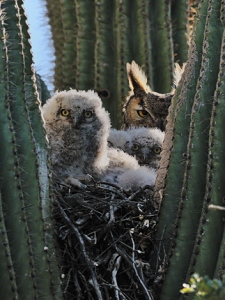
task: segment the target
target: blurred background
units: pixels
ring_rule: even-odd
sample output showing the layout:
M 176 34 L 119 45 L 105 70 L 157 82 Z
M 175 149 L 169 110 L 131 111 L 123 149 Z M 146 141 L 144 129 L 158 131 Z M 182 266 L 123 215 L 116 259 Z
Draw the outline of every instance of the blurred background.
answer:
M 54 88 L 53 84 L 54 64 L 54 52 L 50 27 L 48 23 L 47 11 L 46 6 L 46 2 L 43 0 L 24 0 L 24 5 L 27 16 L 30 29 L 31 40 L 34 63 L 34 66 L 36 71 L 42 78 L 46 84 L 52 95 Z

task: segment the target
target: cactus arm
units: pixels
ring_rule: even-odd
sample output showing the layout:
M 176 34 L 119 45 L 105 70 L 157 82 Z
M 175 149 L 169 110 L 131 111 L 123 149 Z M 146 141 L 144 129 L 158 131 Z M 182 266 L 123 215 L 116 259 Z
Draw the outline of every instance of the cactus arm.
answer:
M 60 7 L 62 23 L 62 27 L 64 37 L 64 41 L 61 55 L 62 57 L 62 77 L 64 89 L 68 90 L 70 88 L 74 86 L 76 81 L 76 73 L 75 71 L 76 67 L 75 63 L 76 59 L 76 54 L 74 50 L 75 48 L 75 41 L 76 33 L 75 26 L 76 22 L 75 11 L 75 3 L 66 1 L 64 0 L 60 0 Z
M 220 71 L 216 89 L 215 94 L 214 110 L 212 116 L 212 122 L 214 126 L 212 126 L 215 137 L 215 141 L 212 145 L 212 149 L 210 149 L 209 156 L 211 159 L 211 155 L 214 159 L 214 166 L 218 172 L 218 179 L 214 177 L 213 180 L 219 182 L 224 182 L 224 154 L 225 150 L 222 143 L 223 139 L 223 131 L 220 129 L 224 128 L 224 108 L 225 86 L 225 73 L 224 71 L 225 59 L 223 55 L 225 47 L 225 28 L 224 30 L 223 35 L 223 39 L 221 49 L 221 56 Z M 224 273 L 225 265 L 225 250 L 224 246 L 225 240 L 225 229 L 221 241 L 221 245 L 215 270 L 214 277 L 222 279 Z M 223 184 L 218 190 L 218 185 L 216 184 L 212 186 L 212 199 L 216 199 L 220 203 L 222 202 L 221 206 L 224 206 L 224 197 L 225 193 Z M 220 19 L 224 27 L 225 27 L 225 12 L 223 7 L 224 3 L 221 3 L 221 15 Z M 216 125 L 213 118 L 215 112 Z M 216 148 L 216 155 L 214 152 Z M 219 217 L 221 218 L 221 213 Z
M 223 235 L 224 221 L 224 211 L 208 209 L 208 205 L 212 204 L 220 206 L 224 206 L 224 202 L 223 200 L 225 193 L 225 188 L 223 183 L 225 179 L 224 170 L 225 165 L 224 158 L 225 149 L 223 143 L 224 113 L 225 108 L 224 101 L 225 90 L 224 86 L 225 82 L 224 73 L 224 55 L 223 55 L 225 44 L 225 31 L 223 34 L 223 39 L 221 48 L 220 69 L 215 93 L 210 125 L 209 140 L 209 147 L 208 156 L 206 190 L 203 209 L 199 227 L 198 230 L 198 237 L 195 243 L 195 250 L 192 257 L 192 264 L 190 267 L 189 274 L 197 269 L 200 274 L 209 274 L 209 277 L 218 276 L 224 260 L 224 245 L 223 243 L 224 239 Z M 210 256 L 210 262 L 207 260 Z
M 37 93 L 34 84 L 34 75 L 31 65 L 31 55 L 25 31 L 25 19 L 21 1 L 10 0 L 1 4 L 1 22 L 3 38 L 1 48 L 2 52 L 1 69 L 3 78 L 1 82 L 5 82 L 5 86 L 1 86 L 1 122 L 2 126 L 1 135 L 1 174 L 5 174 L 1 178 L 2 199 L 5 218 L 5 225 L 7 230 L 12 259 L 15 271 L 19 297 L 23 299 L 57 299 L 61 297 L 59 271 L 57 266 L 53 267 L 53 263 L 49 260 L 54 258 L 53 250 L 47 242 L 46 236 L 51 235 L 51 223 L 43 220 L 45 215 L 49 213 L 49 186 L 48 173 L 46 169 L 46 147 L 40 115 L 38 109 Z M 53 281 L 51 272 L 55 273 L 57 279 Z M 50 255 L 46 252 L 49 248 Z
M 152 26 L 150 18 L 150 5 L 145 1 L 134 1 L 132 4 L 132 17 L 133 39 L 133 56 L 132 60 L 133 60 L 139 65 L 143 67 L 143 69 L 148 76 L 148 83 L 154 91 L 153 80 L 153 71 L 151 67 L 152 65 L 152 47 L 151 43 L 152 37 Z
M 18 154 L 18 145 L 15 126 L 12 121 L 11 104 L 12 91 L 10 86 L 12 82 L 12 67 L 10 64 L 12 56 L 12 50 L 9 48 L 10 44 L 14 44 L 9 34 L 10 29 L 7 25 L 3 15 L 1 13 L 1 21 L 3 36 L 3 45 L 1 45 L 2 55 L 5 65 L 1 67 L 4 70 L 2 82 L 6 82 L 6 86 L 1 89 L 2 93 L 1 110 L 4 114 L 1 114 L 1 122 L 2 126 L 1 135 L 1 172 L 5 175 L 1 179 L 2 198 L 4 204 L 5 224 L 7 228 L 9 241 L 13 241 L 13 248 L 11 249 L 12 261 L 16 262 L 15 271 L 21 274 L 27 274 L 26 278 L 23 276 L 18 277 L 17 281 L 18 293 L 26 298 L 26 293 L 29 298 L 37 297 L 37 292 L 31 287 L 36 285 L 33 257 L 33 252 L 30 239 L 27 218 L 25 211 L 24 193 L 22 187 L 22 183 L 23 181 L 21 173 L 20 158 Z M 15 7 L 13 1 L 6 6 L 2 5 L 1 9 L 6 11 L 5 12 L 6 17 L 9 14 L 13 16 Z M 10 199 L 16 199 L 20 200 L 15 203 Z M 15 220 L 15 222 L 10 222 L 10 219 Z M 8 167 L 15 172 L 9 171 Z M 12 184 L 9 186 L 8 181 Z
M 115 59 L 115 46 L 114 41 L 116 29 L 115 31 L 112 25 L 114 21 L 112 12 L 114 8 L 113 2 L 107 1 L 109 2 L 103 1 L 95 1 L 95 20 L 96 32 L 95 55 L 95 63 L 93 66 L 95 72 L 94 79 L 94 86 L 97 91 L 102 91 L 106 93 L 106 99 L 104 96 L 102 99 L 105 107 L 110 113 L 113 127 L 119 127 L 120 125 L 118 121 L 116 121 L 119 114 L 121 114 L 120 99 L 116 91 L 115 68 L 112 67 L 113 63 L 112 63 Z
M 185 0 L 179 0 L 181 1 L 176 1 L 172 6 L 172 21 L 173 37 L 174 49 L 175 61 L 179 63 L 181 65 L 185 62 L 187 61 L 188 51 L 189 26 L 189 22 L 188 18 L 189 16 L 189 8 L 190 6 L 189 1 Z
M 24 103 L 28 113 L 27 117 L 30 119 L 30 127 L 30 131 L 33 138 L 34 148 L 34 153 L 36 157 L 36 161 L 34 161 L 34 174 L 36 168 L 36 178 L 37 186 L 36 190 L 37 196 L 39 190 L 39 205 L 34 212 L 37 217 L 37 223 L 39 220 L 39 233 L 36 227 L 32 228 L 36 234 L 34 241 L 35 246 L 35 250 L 34 254 L 40 257 L 41 252 L 43 264 L 39 264 L 38 259 L 36 262 L 39 267 L 38 270 L 39 274 L 46 273 L 46 266 L 49 272 L 46 276 L 46 294 L 52 294 L 56 299 L 62 297 L 61 290 L 61 283 L 59 271 L 59 263 L 55 248 L 57 247 L 55 240 L 53 239 L 54 235 L 53 221 L 51 217 L 54 199 L 53 199 L 51 182 L 49 179 L 49 173 L 50 165 L 48 159 L 45 134 L 42 120 L 40 116 L 40 111 L 39 107 L 41 103 L 38 98 L 37 87 L 34 80 L 36 79 L 33 67 L 33 61 L 31 53 L 30 37 L 28 33 L 29 28 L 27 24 L 27 19 L 23 7 L 23 1 L 19 0 L 18 4 L 20 11 L 20 30 L 21 44 L 24 45 L 22 53 L 23 63 L 23 67 Z M 42 96 L 44 92 L 44 97 L 45 101 L 50 93 L 43 88 L 43 85 L 46 89 L 45 83 L 42 83 Z M 41 286 L 43 278 L 39 277 L 38 277 Z M 33 220 L 30 220 L 32 226 L 34 224 Z M 36 203 L 36 201 L 34 197 L 34 207 Z M 30 206 L 30 199 L 28 199 L 29 203 Z M 38 243 L 39 247 L 35 244 Z M 37 212 L 38 209 L 39 215 Z
M 175 298 L 178 297 L 182 282 L 184 282 L 187 271 L 191 260 L 195 265 L 194 270 L 201 273 L 204 269 L 200 267 L 201 265 L 202 257 L 198 256 L 194 262 L 191 257 L 193 251 L 195 238 L 201 213 L 201 209 L 204 198 L 206 179 L 204 175 L 206 173 L 208 138 L 208 131 L 212 102 L 219 66 L 218 55 L 214 54 L 220 52 L 221 40 L 219 37 L 215 42 L 215 36 L 221 37 L 222 30 L 221 26 L 218 22 L 219 16 L 219 1 L 210 1 L 205 8 L 207 10 L 205 28 L 204 41 L 202 51 L 199 49 L 199 55 L 203 55 L 199 78 L 196 88 L 196 93 L 191 113 L 189 139 L 187 143 L 187 156 L 184 174 L 184 178 L 178 210 L 177 218 L 175 222 L 172 241 L 169 247 L 169 266 L 166 274 L 166 278 L 162 286 L 162 290 L 161 299 Z M 220 242 L 221 233 L 215 238 L 216 242 L 214 259 L 216 259 Z M 206 265 L 208 266 L 207 270 L 212 272 L 209 267 L 214 265 L 208 262 L 209 252 L 206 251 L 208 255 L 204 256 Z M 203 205 L 202 221 L 206 219 L 205 211 Z M 172 196 L 166 187 L 166 195 Z M 197 254 L 197 247 L 195 247 L 193 257 Z M 202 248 L 206 247 L 203 242 Z M 213 47 L 208 47 L 208 45 L 213 45 Z M 197 236 L 201 236 L 200 231 Z M 200 33 L 197 30 L 195 34 Z M 202 176 L 195 175 L 202 174 Z M 198 268 L 196 263 L 198 261 Z
M 188 156 L 190 158 L 186 165 L 186 175 L 183 187 L 182 197 L 184 197 L 185 204 L 188 208 L 184 209 L 187 220 L 189 220 L 189 225 L 185 220 L 183 225 L 190 234 L 189 240 L 194 242 L 195 233 L 199 223 L 199 228 L 197 234 L 197 244 L 194 250 L 192 261 L 195 265 L 192 269 L 197 270 L 201 275 L 206 274 L 211 277 L 213 276 L 216 260 L 220 246 L 221 234 L 221 223 L 218 217 L 218 212 L 212 211 L 208 211 L 207 207 L 211 197 L 210 187 L 213 175 L 211 170 L 212 162 L 208 162 L 208 171 L 206 176 L 208 155 L 207 154 L 209 136 L 208 129 L 211 124 L 210 133 L 212 135 L 212 121 L 210 125 L 210 119 L 212 108 L 212 102 L 216 84 L 217 77 L 219 70 L 219 64 L 222 35 L 222 24 L 218 22 L 220 15 L 219 16 L 220 1 L 209 1 L 209 4 L 207 17 L 202 55 L 202 64 L 193 107 L 188 147 Z M 212 250 L 209 246 L 205 250 L 205 242 L 207 245 L 207 238 L 214 240 Z M 208 261 L 209 253 L 209 248 L 213 254 L 210 262 Z M 218 229 L 217 234 L 212 234 L 214 226 Z M 204 242 L 202 242 L 202 232 L 205 232 L 204 237 Z M 198 179 L 196 174 L 202 174 Z M 193 216 L 188 218 L 189 213 L 189 217 L 191 211 Z M 191 247 L 188 252 L 192 254 Z M 185 240 L 185 235 L 181 236 Z M 182 246 L 185 247 L 185 242 Z M 205 221 L 209 218 L 209 221 Z
M 153 67 L 154 69 L 154 88 L 157 92 L 164 93 L 170 92 L 171 88 L 173 84 L 173 67 L 174 63 L 173 54 L 172 29 L 171 24 L 171 6 L 170 1 L 160 0 L 154 2 L 153 12 L 154 12 L 153 20 L 154 24 L 153 40 L 152 44 L 154 45 L 154 57 L 153 55 L 154 63 Z M 153 2 L 151 5 L 153 6 Z
M 76 83 L 75 87 L 78 89 L 88 89 L 93 88 L 94 84 L 94 72 L 95 72 L 94 68 L 95 60 L 94 62 L 95 42 L 95 18 L 94 20 L 95 13 L 90 13 L 90 11 L 94 12 L 95 7 L 93 1 L 88 1 L 88 6 L 86 1 L 78 0 L 80 1 L 75 1 L 75 8 L 77 24 L 76 43 L 76 64 L 75 62 L 76 70 Z
M 151 10 L 150 6 L 145 0 L 145 2 L 142 7 L 142 9 L 144 9 L 143 15 L 146 14 L 145 18 L 145 22 L 143 26 L 143 30 L 145 31 L 145 38 L 144 36 L 145 44 L 145 50 L 147 55 L 145 63 L 146 64 L 145 69 L 146 74 L 149 80 L 148 82 L 151 88 L 154 90 L 154 71 L 152 67 L 153 65 L 153 57 L 152 32 L 152 26 L 150 10 Z
M 196 19 L 194 34 L 198 33 L 198 35 L 192 43 L 189 52 L 188 62 L 184 72 L 182 80 L 173 99 L 168 118 L 170 120 L 166 130 L 169 130 L 170 134 L 166 135 L 163 145 L 162 157 L 165 153 L 165 159 L 162 159 L 158 173 L 155 189 L 156 191 L 155 196 L 157 201 L 159 201 L 159 195 L 163 190 L 163 198 L 156 237 L 159 240 L 164 237 L 163 243 L 165 252 L 168 253 L 170 246 L 172 234 L 175 226 L 174 221 L 177 215 L 183 181 L 183 176 L 178 176 L 178 174 L 184 174 L 185 167 L 184 163 L 186 154 L 188 139 L 191 109 L 192 107 L 201 61 L 201 52 L 203 41 L 203 35 L 208 5 L 207 1 L 202 1 L 199 8 L 199 13 Z M 152 261 L 156 261 L 155 257 Z
M 132 44 L 132 38 L 128 35 L 131 29 L 130 16 L 129 11 L 131 11 L 131 2 L 127 0 L 122 2 L 117 0 L 115 7 L 115 14 L 114 19 L 115 29 L 114 33 L 115 37 L 115 56 L 116 66 L 114 76 L 115 74 L 116 85 L 117 89 L 116 90 L 115 99 L 118 99 L 120 102 L 124 100 L 127 95 L 128 88 L 128 84 L 126 70 L 126 63 L 133 59 L 131 46 Z M 121 116 L 121 108 L 118 104 L 117 106 L 120 111 Z

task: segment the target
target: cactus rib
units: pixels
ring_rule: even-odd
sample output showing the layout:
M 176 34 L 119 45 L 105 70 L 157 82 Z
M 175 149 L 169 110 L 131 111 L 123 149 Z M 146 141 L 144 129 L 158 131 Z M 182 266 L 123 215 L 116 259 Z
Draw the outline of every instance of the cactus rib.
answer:
M 15 272 L 12 260 L 10 247 L 8 237 L 7 231 L 5 225 L 4 215 L 2 205 L 2 198 L 0 194 L 0 246 L 1 244 L 0 251 L 0 257 L 1 265 L 0 280 L 1 284 L 4 288 L 4 292 L 2 289 L 1 291 L 1 295 L 6 299 L 14 299 L 18 300 L 19 296 L 17 292 L 17 288 Z
M 189 0 L 179 0 L 181 1 L 177 1 L 172 4 L 172 19 L 173 25 L 172 23 L 173 37 L 175 61 L 179 63 L 181 65 L 187 61 L 188 51 L 189 28 L 189 23 L 188 18 L 189 14 L 190 6 Z
M 153 64 L 154 72 L 154 88 L 157 92 L 164 93 L 170 92 L 171 88 L 173 84 L 173 68 L 174 64 L 173 49 L 172 33 L 171 18 L 171 5 L 170 1 L 164 0 L 155 1 L 153 8 L 154 16 L 153 15 L 154 24 L 153 35 L 154 55 L 154 66 Z
M 2 80 L 5 84 L 1 89 L 2 96 L 1 107 L 1 121 L 2 127 L 1 136 L 2 140 L 0 161 L 2 173 L 1 182 L 2 198 L 6 230 L 7 230 L 12 260 L 15 269 L 17 289 L 19 298 L 24 299 L 36 298 L 41 299 L 56 299 L 61 296 L 60 287 L 59 269 L 50 261 L 55 255 L 54 251 L 53 240 L 49 244 L 46 236 L 52 235 L 51 230 L 47 228 L 52 222 L 43 221 L 50 212 L 48 171 L 46 165 L 46 144 L 39 109 L 39 104 L 36 87 L 34 82 L 35 78 L 32 66 L 32 58 L 28 38 L 26 20 L 22 6 L 23 2 L 10 0 L 1 4 L 1 23 L 3 35 L 1 49 L 3 49 L 1 65 L 3 71 Z M 45 250 L 49 248 L 49 254 Z M 55 273 L 56 279 L 51 273 Z
M 56 59 L 55 60 L 55 68 L 54 81 L 54 85 L 57 89 L 61 90 L 64 89 L 63 80 L 63 67 L 62 56 L 64 41 L 63 27 L 61 13 L 59 13 L 61 10 L 60 0 L 49 0 L 51 1 L 46 1 L 46 4 L 49 18 L 49 22 L 50 22 L 53 39 L 55 54 Z
M 185 169 L 184 163 L 186 159 L 187 154 L 186 154 L 189 130 L 190 118 L 191 110 L 200 67 L 200 53 L 202 48 L 203 40 L 202 36 L 203 34 L 206 18 L 206 14 L 208 6 L 208 2 L 202 1 L 199 7 L 199 13 L 197 17 L 193 35 L 197 30 L 198 34 L 198 38 L 195 43 L 192 41 L 188 56 L 188 62 L 185 69 L 181 83 L 173 99 L 168 118 L 169 121 L 166 130 L 171 133 L 166 135 L 163 145 L 163 156 L 165 152 L 165 157 L 161 161 L 155 188 L 155 196 L 157 201 L 159 201 L 159 195 L 164 189 L 163 196 L 163 200 L 160 212 L 157 234 L 156 235 L 157 240 L 160 240 L 163 232 L 164 232 L 164 239 L 163 243 L 165 251 L 167 255 L 172 241 L 171 240 L 175 226 L 174 221 L 177 215 L 180 199 L 180 193 L 182 188 L 183 180 L 183 176 L 177 176 L 177 174 L 183 174 Z M 164 231 L 165 225 L 166 226 L 165 233 Z

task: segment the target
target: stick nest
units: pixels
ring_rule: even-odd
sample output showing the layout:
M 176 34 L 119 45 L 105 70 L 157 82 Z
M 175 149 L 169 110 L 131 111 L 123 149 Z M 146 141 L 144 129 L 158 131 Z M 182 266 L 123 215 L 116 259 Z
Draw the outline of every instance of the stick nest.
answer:
M 118 300 L 133 299 L 149 299 L 153 300 L 151 289 L 153 278 L 151 267 L 149 263 L 151 251 L 153 250 L 153 238 L 155 225 L 156 223 L 155 218 L 158 212 L 158 206 L 152 199 L 152 190 L 149 186 L 134 193 L 129 193 L 114 186 L 109 186 L 103 183 L 94 183 L 89 185 L 86 189 L 70 188 L 66 187 L 58 189 L 56 193 L 57 197 L 55 213 L 57 235 L 59 239 L 63 261 L 63 287 L 66 300 L 78 299 L 90 299 L 103 300 L 114 299 Z

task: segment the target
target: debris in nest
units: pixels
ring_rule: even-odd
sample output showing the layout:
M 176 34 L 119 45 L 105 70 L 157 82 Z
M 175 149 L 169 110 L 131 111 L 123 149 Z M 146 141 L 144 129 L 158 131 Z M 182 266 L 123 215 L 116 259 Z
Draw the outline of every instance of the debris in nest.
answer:
M 57 202 L 55 210 L 56 228 L 59 239 L 63 261 L 63 284 L 65 299 L 69 300 L 76 299 L 86 299 L 107 300 L 112 299 L 120 300 L 130 299 L 128 300 L 143 299 L 153 300 L 151 289 L 154 279 L 153 273 L 149 264 L 151 252 L 153 249 L 153 235 L 155 228 L 155 218 L 158 212 L 158 206 L 152 199 L 152 189 L 148 186 L 139 190 L 132 194 L 115 186 L 104 183 L 93 183 L 92 185 L 88 185 L 86 189 L 71 188 L 65 187 L 56 190 Z

